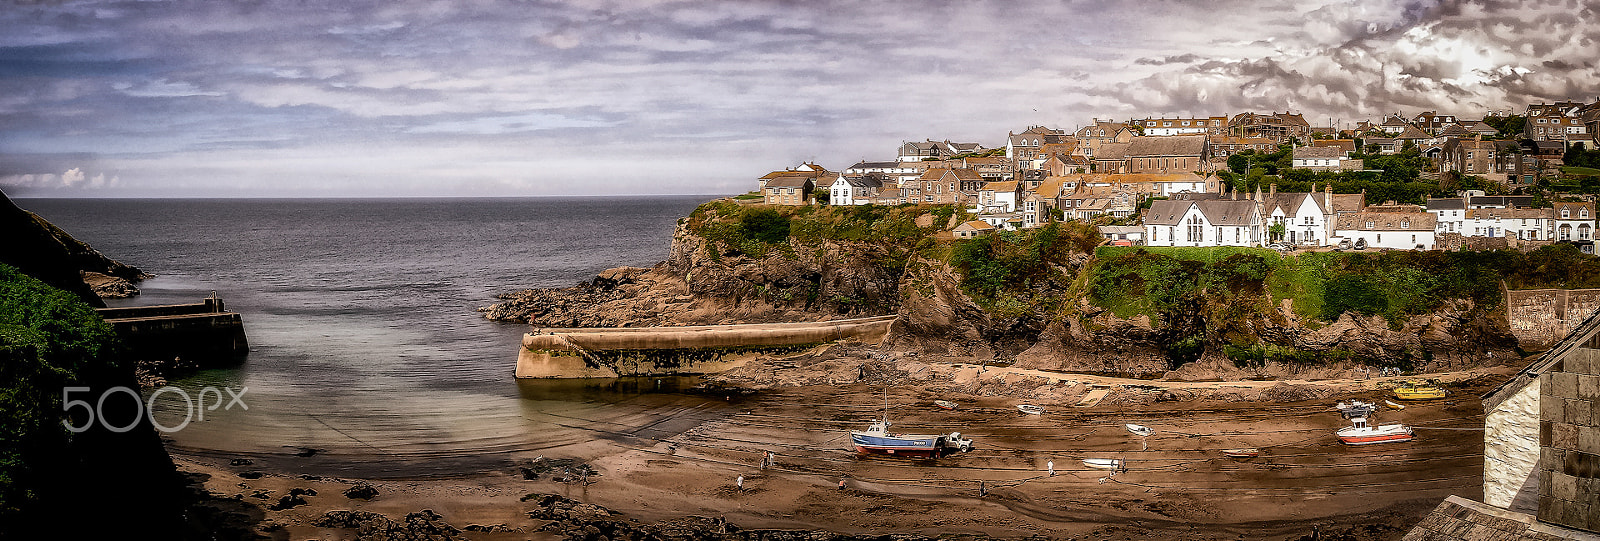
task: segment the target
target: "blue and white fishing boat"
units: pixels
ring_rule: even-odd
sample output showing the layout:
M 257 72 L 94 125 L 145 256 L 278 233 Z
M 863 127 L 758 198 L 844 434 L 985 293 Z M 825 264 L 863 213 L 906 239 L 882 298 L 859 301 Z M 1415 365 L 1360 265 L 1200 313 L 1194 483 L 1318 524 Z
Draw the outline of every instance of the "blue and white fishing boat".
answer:
M 970 452 L 972 441 L 961 437 L 960 432 L 954 432 L 947 435 L 930 435 L 896 434 L 888 432 L 888 427 L 892 424 L 888 419 L 888 409 L 887 390 L 885 390 L 884 414 L 881 420 L 873 420 L 866 431 L 851 431 L 852 442 L 858 453 L 868 454 L 872 453 L 902 456 L 916 456 L 937 457 L 948 451 Z
M 904 456 L 914 456 L 937 457 L 947 451 L 970 451 L 972 442 L 968 439 L 963 439 L 960 433 L 956 432 L 945 435 L 929 435 L 895 434 L 888 432 L 889 422 L 885 420 L 874 420 L 865 431 L 851 431 L 852 442 L 859 453 L 867 454 L 871 453 Z

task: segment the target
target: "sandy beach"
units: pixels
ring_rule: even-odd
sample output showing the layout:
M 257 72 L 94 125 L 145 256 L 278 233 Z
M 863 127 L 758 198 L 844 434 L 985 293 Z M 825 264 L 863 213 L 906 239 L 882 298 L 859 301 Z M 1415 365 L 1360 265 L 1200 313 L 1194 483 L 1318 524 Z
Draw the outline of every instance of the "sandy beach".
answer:
M 1379 399 L 1395 378 L 1296 382 L 1323 397 L 1302 401 L 1152 400 L 1219 387 L 1282 389 L 1283 382 L 1156 382 L 1050 374 L 1060 389 L 1093 383 L 1110 387 L 1109 395 L 1092 406 L 1074 407 L 1083 392 L 1035 392 L 1043 416 L 1018 413 L 1018 397 L 956 394 L 935 385 L 888 387 L 866 383 L 775 388 L 742 397 L 729 395 L 720 411 L 708 415 L 705 407 L 668 403 L 625 418 L 570 419 L 570 424 L 593 432 L 592 441 L 543 451 L 542 457 L 510 468 L 422 478 L 356 479 L 308 476 L 270 469 L 254 480 L 239 476 L 260 465 L 231 465 L 224 457 L 177 455 L 181 469 L 210 476 L 204 487 L 214 495 L 259 504 L 265 513 L 258 530 L 284 539 L 354 539 L 352 530 L 317 526 L 318 518 L 333 510 L 371 511 L 396 519 L 428 508 L 468 539 L 561 539 L 560 531 L 539 531 L 551 521 L 531 518 L 528 494 L 555 494 L 615 511 L 625 519 L 648 523 L 694 515 L 721 517 L 740 528 L 817 529 L 856 535 L 902 534 L 1115 539 L 1297 539 L 1316 528 L 1324 534 L 1346 532 L 1361 540 L 1393 538 L 1447 495 L 1481 496 L 1482 414 L 1477 395 L 1505 378 L 1513 366 L 1437 375 L 1452 386 L 1447 398 L 1379 410 L 1377 420 L 1416 427 L 1414 442 L 1352 447 L 1337 442 L 1332 431 L 1348 424 L 1330 407 L 1341 398 Z M 960 431 L 975 442 L 975 450 L 930 460 L 856 454 L 849 446 L 848 432 L 883 414 L 885 397 L 895 431 L 932 434 Z M 934 365 L 950 372 L 933 381 L 959 383 L 962 378 L 1022 378 L 1029 370 Z M 1116 474 L 1083 466 L 1086 458 L 1123 458 L 1128 470 Z M 315 490 L 301 505 L 279 510 L 265 509 L 296 488 Z M 343 491 L 362 482 L 379 491 L 371 501 L 346 498 Z M 1221 449 L 1259 447 L 1263 455 L 1254 459 L 1225 459 Z M 571 467 L 548 468 L 553 459 L 588 465 L 595 473 L 586 479 Z M 1155 430 L 1148 438 L 1130 434 L 1123 423 L 1140 423 Z M 932 406 L 941 397 L 961 404 L 954 412 Z M 760 467 L 766 452 L 773 453 L 772 466 Z M 529 467 L 542 473 L 532 480 L 522 470 Z

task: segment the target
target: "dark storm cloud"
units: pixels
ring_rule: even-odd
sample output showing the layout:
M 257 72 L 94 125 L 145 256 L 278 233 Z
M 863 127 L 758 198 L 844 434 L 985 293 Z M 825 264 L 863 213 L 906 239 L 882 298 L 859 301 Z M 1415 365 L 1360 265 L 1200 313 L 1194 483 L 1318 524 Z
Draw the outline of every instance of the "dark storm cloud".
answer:
M 422 2 L 145 2 L 109 0 L 23 6 L 0 12 L 0 155 L 14 155 L 0 181 L 84 190 L 101 171 L 121 176 L 123 188 L 161 193 L 317 194 L 326 192 L 447 194 L 493 186 L 497 194 L 743 191 L 755 175 L 812 158 L 838 169 L 859 158 L 887 159 L 902 140 L 949 138 L 999 144 L 1005 131 L 1039 123 L 1073 128 L 1091 119 L 1170 113 L 1217 114 L 1286 108 L 1350 119 L 1402 108 L 1505 105 L 1593 87 L 1594 10 L 1555 5 L 1455 2 L 1130 2 L 874 2 Z

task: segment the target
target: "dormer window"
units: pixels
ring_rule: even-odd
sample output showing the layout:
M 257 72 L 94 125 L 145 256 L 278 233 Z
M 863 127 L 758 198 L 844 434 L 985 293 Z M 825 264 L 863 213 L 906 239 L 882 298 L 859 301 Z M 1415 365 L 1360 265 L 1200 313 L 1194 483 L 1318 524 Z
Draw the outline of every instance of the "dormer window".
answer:
M 1580 209 L 1580 213 L 1579 217 L 1584 219 L 1588 218 L 1588 213 L 1586 208 L 1584 209 Z
M 1366 222 L 1365 223 L 1365 228 L 1368 229 L 1373 229 L 1375 225 L 1373 221 L 1368 221 Z
M 1404 229 L 1409 229 L 1410 224 L 1409 220 L 1402 220 L 1401 224 L 1401 228 Z
M 1562 219 L 1566 219 L 1570 218 L 1570 209 L 1563 208 L 1562 211 Z

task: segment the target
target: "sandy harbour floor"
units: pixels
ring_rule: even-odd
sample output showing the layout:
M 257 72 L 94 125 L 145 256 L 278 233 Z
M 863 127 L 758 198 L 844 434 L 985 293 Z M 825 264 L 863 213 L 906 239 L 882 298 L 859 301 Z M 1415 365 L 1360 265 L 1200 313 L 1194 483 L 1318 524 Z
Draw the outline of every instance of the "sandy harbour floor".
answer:
M 895 431 L 933 435 L 958 431 L 975 441 L 975 450 L 935 459 L 856 455 L 847 435 L 884 411 L 884 387 L 864 384 L 783 388 L 725 401 L 670 401 L 616 418 L 570 420 L 595 434 L 591 442 L 543 451 L 545 458 L 585 461 L 598 472 L 586 485 L 552 472 L 527 481 L 519 466 L 420 479 L 365 479 L 311 478 L 260 466 L 231 466 L 227 458 L 173 452 L 182 470 L 209 476 L 204 487 L 219 497 L 241 497 L 264 508 L 260 529 L 282 539 L 354 539 L 353 530 L 318 528 L 311 523 L 328 510 L 366 510 L 396 518 L 428 508 L 456 527 L 481 526 L 495 531 L 463 531 L 465 539 L 558 539 L 559 532 L 538 531 L 546 521 L 529 518 L 526 493 L 552 493 L 605 507 L 644 523 L 692 515 L 722 516 L 742 528 L 820 529 L 855 534 L 985 535 L 1012 538 L 1038 535 L 1063 539 L 1298 539 L 1316 529 L 1354 539 L 1394 539 L 1449 494 L 1481 500 L 1483 413 L 1477 396 L 1510 376 L 1514 366 L 1443 375 L 1453 386 L 1449 397 L 1379 410 L 1377 422 L 1402 422 L 1417 428 L 1414 442 L 1351 447 L 1337 442 L 1332 431 L 1348 424 L 1330 407 L 1341 398 L 1383 399 L 1380 381 L 1301 382 L 1339 390 L 1332 397 L 1299 402 L 1172 401 L 1133 405 L 1111 399 L 1087 408 L 1041 399 L 1044 415 L 1020 415 L 1017 397 L 937 394 L 922 387 L 889 388 L 887 399 Z M 315 489 L 307 504 L 279 511 L 264 509 L 294 487 Z M 1123 458 L 1128 470 L 1116 474 L 1084 467 L 1085 458 Z M 341 493 L 357 481 L 372 484 L 380 495 L 371 501 L 350 500 Z M 1260 447 L 1262 456 L 1247 460 L 1223 458 L 1220 449 Z M 1156 431 L 1144 439 L 1126 431 L 1123 423 L 1145 424 Z M 945 411 L 930 404 L 939 397 L 959 402 L 959 410 Z M 1235 384 L 1136 382 L 1174 388 Z M 266 475 L 247 480 L 239 474 L 257 468 Z M 765 452 L 773 452 L 774 466 L 760 467 Z M 1236 385 L 1271 385 L 1277 382 L 1245 382 Z M 1115 386 L 1117 380 L 1087 378 Z

